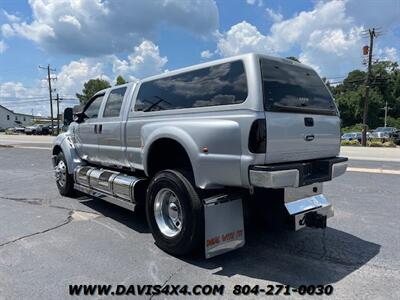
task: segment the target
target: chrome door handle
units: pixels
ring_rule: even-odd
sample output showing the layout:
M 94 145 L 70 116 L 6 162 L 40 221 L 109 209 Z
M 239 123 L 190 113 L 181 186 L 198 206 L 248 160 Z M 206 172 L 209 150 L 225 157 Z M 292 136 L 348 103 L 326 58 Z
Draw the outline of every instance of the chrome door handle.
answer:
M 97 134 L 97 125 L 98 124 L 94 125 L 94 133 Z
M 306 135 L 304 138 L 305 141 L 310 141 L 314 140 L 315 136 L 312 134 L 310 135 Z
M 99 126 L 98 129 L 98 133 L 101 134 L 102 132 L 102 124 L 97 125 Z

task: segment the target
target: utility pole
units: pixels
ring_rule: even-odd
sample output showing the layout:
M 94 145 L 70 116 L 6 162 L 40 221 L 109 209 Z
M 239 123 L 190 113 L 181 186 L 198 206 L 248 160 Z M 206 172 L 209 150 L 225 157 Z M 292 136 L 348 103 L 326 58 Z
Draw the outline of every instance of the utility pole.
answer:
M 64 99 L 60 98 L 59 99 L 59 95 L 58 92 L 56 96 L 57 106 L 57 136 L 59 133 L 60 126 L 59 109 L 59 102 Z
M 368 59 L 368 68 L 366 82 L 366 86 L 364 99 L 363 116 L 363 121 L 362 142 L 362 146 L 366 147 L 367 139 L 367 133 L 368 127 L 367 123 L 368 119 L 368 104 L 369 92 L 371 81 L 372 73 L 371 75 L 372 67 L 372 60 L 373 46 L 374 38 L 376 37 L 375 28 L 371 28 L 373 29 L 368 29 L 369 40 Z
M 53 101 L 52 97 L 52 93 L 51 80 L 57 79 L 55 78 L 51 78 L 51 74 L 50 73 L 51 71 L 55 72 L 56 71 L 55 69 L 51 69 L 49 63 L 47 67 L 45 67 L 39 66 L 40 69 L 47 69 L 47 76 L 49 92 L 50 109 L 51 117 L 51 125 L 53 130 L 54 128 L 53 111 L 53 105 L 52 101 Z
M 385 113 L 384 116 L 384 127 L 387 127 L 387 120 L 388 110 L 391 110 L 390 106 L 389 108 L 388 105 L 387 100 L 385 103 L 385 107 L 383 108 Z

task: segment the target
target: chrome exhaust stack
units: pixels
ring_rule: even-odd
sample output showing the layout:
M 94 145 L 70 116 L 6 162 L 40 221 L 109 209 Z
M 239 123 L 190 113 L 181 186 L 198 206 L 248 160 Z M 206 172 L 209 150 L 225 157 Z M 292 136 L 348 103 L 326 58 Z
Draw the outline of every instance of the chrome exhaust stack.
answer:
M 75 184 L 74 186 L 76 189 L 88 194 L 98 197 L 103 197 L 105 196 L 114 198 L 123 201 L 131 203 L 137 203 L 139 195 L 144 194 L 137 190 L 146 188 L 146 179 L 133 176 L 126 175 L 122 173 L 110 170 L 84 166 L 78 166 L 74 171 Z

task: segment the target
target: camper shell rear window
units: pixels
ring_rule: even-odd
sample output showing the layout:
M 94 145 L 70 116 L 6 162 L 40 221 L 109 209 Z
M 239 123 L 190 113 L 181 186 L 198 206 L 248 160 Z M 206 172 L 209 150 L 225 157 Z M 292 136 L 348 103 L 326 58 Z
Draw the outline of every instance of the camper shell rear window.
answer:
M 316 72 L 297 63 L 266 59 L 260 59 L 261 72 L 262 78 L 264 105 L 265 110 L 270 111 L 300 112 L 309 113 L 333 115 L 338 114 L 332 97 L 326 86 Z

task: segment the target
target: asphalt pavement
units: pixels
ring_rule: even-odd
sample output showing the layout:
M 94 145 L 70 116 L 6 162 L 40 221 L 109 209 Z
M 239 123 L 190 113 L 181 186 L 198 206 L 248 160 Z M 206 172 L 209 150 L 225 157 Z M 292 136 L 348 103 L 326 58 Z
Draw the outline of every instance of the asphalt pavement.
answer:
M 331 299 L 400 299 L 399 283 L 400 279 L 400 196 L 400 175 L 392 171 L 400 171 L 400 149 L 385 155 L 375 149 L 372 153 L 358 152 L 351 147 L 341 150 L 361 159 L 350 159 L 350 168 L 356 169 L 324 185 L 324 192 L 335 208 L 335 216 L 328 221 L 328 226 L 325 230 L 307 229 L 297 232 L 279 231 L 272 232 L 254 228 L 246 232 L 246 246 L 236 251 L 207 260 L 196 257 L 181 259 L 168 255 L 155 246 L 143 213 L 134 213 L 91 197 L 69 198 L 59 196 L 54 180 L 50 158 L 51 138 L 33 139 L 29 143 L 19 138 L 0 137 L 0 180 L 0 299 L 68 299 L 68 284 L 175 284 L 193 286 L 197 284 L 225 284 L 225 298 L 233 299 L 232 290 L 236 284 L 265 287 L 269 284 L 282 284 L 297 287 L 301 285 L 331 284 L 334 289 Z M 305 298 L 293 293 L 291 298 Z M 375 160 L 380 157 L 392 158 L 387 160 Z M 248 299 L 265 297 L 252 295 Z M 11 147 L 4 147 L 6 139 Z M 198 299 L 211 297 L 193 296 Z M 385 169 L 392 172 L 382 174 Z M 148 299 L 152 296 L 136 297 Z

